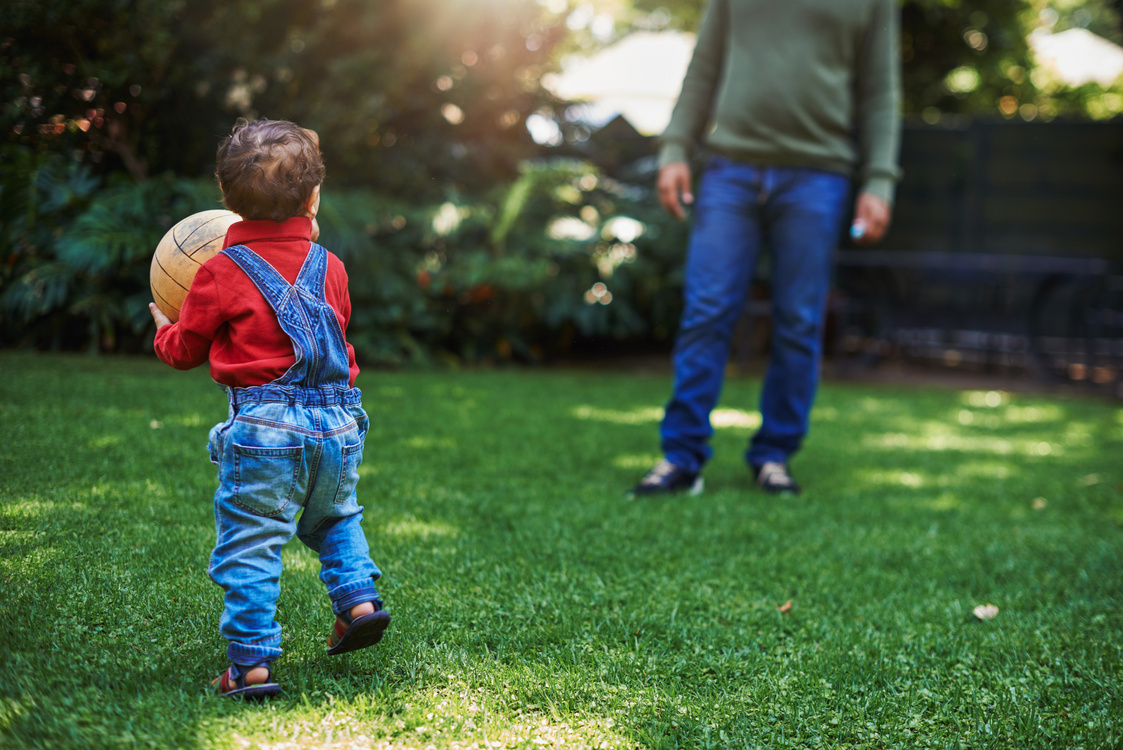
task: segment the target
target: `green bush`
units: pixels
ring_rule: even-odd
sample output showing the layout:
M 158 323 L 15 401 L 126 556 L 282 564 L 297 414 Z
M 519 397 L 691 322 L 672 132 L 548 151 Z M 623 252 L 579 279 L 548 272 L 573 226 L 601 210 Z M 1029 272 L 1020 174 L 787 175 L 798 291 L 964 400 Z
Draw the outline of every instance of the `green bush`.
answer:
M 441 202 L 422 204 L 363 190 L 325 190 L 320 217 L 323 244 L 344 259 L 349 271 L 353 313 L 348 335 L 363 362 L 392 365 L 446 361 L 514 360 L 539 362 L 587 341 L 665 342 L 671 335 L 678 312 L 684 226 L 666 220 L 645 190 L 609 179 L 588 163 L 572 160 L 525 162 L 518 178 L 483 195 L 446 194 Z M 57 153 L 38 154 L 11 148 L 0 157 L 0 238 L 6 259 L 0 274 L 0 345 L 59 350 L 140 351 L 150 343 L 148 268 L 152 253 L 163 233 L 183 216 L 220 205 L 213 181 L 180 179 L 168 175 L 139 182 L 120 178 L 104 186 L 82 165 Z
M 181 217 L 216 205 L 220 194 L 212 183 L 176 179 L 170 175 L 138 182 L 119 177 L 104 185 L 83 165 L 56 152 L 38 153 L 11 147 L 0 154 L 0 246 L 6 259 L 0 274 L 0 344 L 43 349 L 84 349 L 92 351 L 139 350 L 150 329 L 148 271 L 151 255 L 164 232 Z
M 449 356 L 466 361 L 486 359 L 536 361 L 564 352 L 580 340 L 662 341 L 674 330 L 681 279 L 682 228 L 670 226 L 639 190 L 604 178 L 589 164 L 565 160 L 526 164 L 519 179 L 474 202 L 453 195 L 441 204 L 418 207 L 368 196 L 353 193 L 324 197 L 324 243 L 344 257 L 350 272 L 354 312 L 350 336 L 363 359 L 393 363 Z M 371 240 L 365 246 L 356 241 L 364 232 Z

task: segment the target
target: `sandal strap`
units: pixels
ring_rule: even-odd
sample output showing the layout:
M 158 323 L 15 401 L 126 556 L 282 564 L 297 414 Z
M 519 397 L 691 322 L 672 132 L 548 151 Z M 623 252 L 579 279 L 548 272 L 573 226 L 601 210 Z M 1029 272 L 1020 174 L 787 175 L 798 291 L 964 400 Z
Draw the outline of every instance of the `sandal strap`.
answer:
M 225 693 L 232 689 L 243 689 L 247 687 L 245 683 L 245 677 L 247 673 L 253 669 L 261 667 L 265 668 L 268 674 L 264 682 L 267 683 L 271 681 L 272 675 L 271 661 L 263 660 L 248 666 L 231 663 L 227 670 L 223 673 L 220 685 L 221 692 Z
M 359 605 L 367 602 L 358 602 L 347 610 L 336 614 L 337 620 L 337 624 L 341 619 L 345 626 L 349 627 L 352 623 L 353 619 L 350 615 L 350 610 Z M 381 599 L 368 600 L 374 606 L 374 613 L 383 610 Z
M 328 643 L 330 648 L 334 648 L 344 637 L 355 620 L 350 615 L 350 609 L 365 602 L 359 602 L 344 612 L 336 613 L 336 620 L 334 621 L 332 633 L 329 636 Z M 368 600 L 374 607 L 374 612 L 381 611 L 383 608 L 381 599 Z

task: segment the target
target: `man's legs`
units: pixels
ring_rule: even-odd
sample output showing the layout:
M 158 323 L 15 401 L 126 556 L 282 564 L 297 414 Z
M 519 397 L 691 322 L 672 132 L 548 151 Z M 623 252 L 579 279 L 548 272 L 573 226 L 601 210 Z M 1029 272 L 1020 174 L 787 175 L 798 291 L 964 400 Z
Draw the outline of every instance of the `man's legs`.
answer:
M 810 413 L 819 381 L 825 306 L 831 278 L 833 260 L 849 192 L 849 181 L 841 175 L 808 169 L 778 168 L 769 169 L 766 230 L 770 248 L 773 331 L 771 354 L 761 396 L 762 427 L 753 438 L 745 459 L 754 469 L 771 462 L 785 464 L 799 448 L 808 430 Z
M 687 472 L 698 473 L 710 456 L 710 413 L 720 396 L 733 330 L 743 310 L 748 287 L 760 247 L 761 169 L 716 157 L 706 169 L 700 188 L 686 265 L 683 313 L 673 355 L 675 383 L 661 426 L 662 449 L 667 460 Z

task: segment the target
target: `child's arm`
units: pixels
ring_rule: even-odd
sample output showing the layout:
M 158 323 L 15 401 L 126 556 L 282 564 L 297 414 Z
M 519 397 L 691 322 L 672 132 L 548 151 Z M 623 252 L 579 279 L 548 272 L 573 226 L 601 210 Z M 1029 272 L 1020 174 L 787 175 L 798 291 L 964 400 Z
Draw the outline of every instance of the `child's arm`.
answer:
M 153 344 L 155 352 L 162 361 L 176 369 L 187 370 L 206 363 L 209 359 L 210 349 L 218 329 L 224 321 L 214 275 L 206 265 L 198 271 L 181 309 L 179 320 L 174 323 L 152 302 L 149 307 L 157 328 Z

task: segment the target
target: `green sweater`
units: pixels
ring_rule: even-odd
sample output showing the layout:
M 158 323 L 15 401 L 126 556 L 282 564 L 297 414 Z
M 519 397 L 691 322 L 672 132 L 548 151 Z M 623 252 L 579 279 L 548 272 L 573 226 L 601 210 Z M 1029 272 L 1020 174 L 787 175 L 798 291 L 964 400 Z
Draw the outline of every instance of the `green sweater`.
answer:
M 661 140 L 660 165 L 687 160 L 705 132 L 705 146 L 733 160 L 769 165 L 809 166 L 857 176 L 861 191 L 870 192 L 891 202 L 898 174 L 900 76 L 897 49 L 899 22 L 896 0 L 711 0 L 703 19 L 692 58 L 672 118 Z

